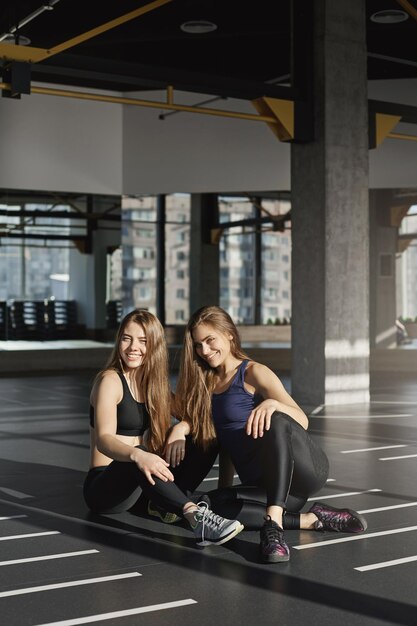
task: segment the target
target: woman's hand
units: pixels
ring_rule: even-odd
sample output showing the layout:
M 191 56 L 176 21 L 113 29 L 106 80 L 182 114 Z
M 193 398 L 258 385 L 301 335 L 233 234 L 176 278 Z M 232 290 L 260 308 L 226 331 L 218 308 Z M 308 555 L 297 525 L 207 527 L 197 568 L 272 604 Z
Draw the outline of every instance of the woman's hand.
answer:
M 151 485 L 155 485 L 155 482 L 151 476 L 155 476 L 165 482 L 174 481 L 174 477 L 168 467 L 168 463 L 161 457 L 155 454 L 135 448 L 131 456 L 131 460 L 136 463 L 139 468 L 146 476 Z
M 180 422 L 172 428 L 167 438 L 164 453 L 165 460 L 172 467 L 178 466 L 184 458 L 185 454 L 185 447 L 187 430 L 189 430 L 188 425 Z
M 270 429 L 272 415 L 275 411 L 280 410 L 278 401 L 271 399 L 266 399 L 257 406 L 250 414 L 246 424 L 246 431 L 247 435 L 251 436 L 255 439 L 263 436 L 264 432 Z

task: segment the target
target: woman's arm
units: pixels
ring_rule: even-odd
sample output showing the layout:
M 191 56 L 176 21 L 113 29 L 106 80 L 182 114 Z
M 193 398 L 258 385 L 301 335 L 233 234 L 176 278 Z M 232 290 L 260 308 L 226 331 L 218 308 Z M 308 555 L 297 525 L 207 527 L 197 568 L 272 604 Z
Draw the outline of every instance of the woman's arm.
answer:
M 190 425 L 184 421 L 180 421 L 169 430 L 163 455 L 168 464 L 172 467 L 178 466 L 185 456 L 185 443 L 186 437 L 190 432 Z
M 247 421 L 246 430 L 247 434 L 255 438 L 262 437 L 265 430 L 269 430 L 271 421 L 272 414 L 276 411 L 287 414 L 300 424 L 306 431 L 308 427 L 308 418 L 304 412 L 285 389 L 279 378 L 267 366 L 254 362 L 249 364 L 246 371 L 245 382 L 254 389 L 255 393 L 260 395 L 265 399 L 251 413 Z
M 145 474 L 151 484 L 155 484 L 152 475 L 156 476 L 164 481 L 173 481 L 174 477 L 168 468 L 168 464 L 159 456 L 142 450 L 122 441 L 116 436 L 117 426 L 117 405 L 122 398 L 123 390 L 119 377 L 115 372 L 109 371 L 94 385 L 91 397 L 91 402 L 95 410 L 96 445 L 99 452 L 114 460 L 124 462 L 134 462 Z

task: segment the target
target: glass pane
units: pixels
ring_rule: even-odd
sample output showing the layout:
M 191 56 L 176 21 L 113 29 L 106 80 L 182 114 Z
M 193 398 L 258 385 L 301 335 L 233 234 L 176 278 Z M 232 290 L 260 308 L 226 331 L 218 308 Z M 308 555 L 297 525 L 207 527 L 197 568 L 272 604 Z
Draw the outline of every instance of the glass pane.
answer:
M 108 267 L 107 272 L 108 284 L 106 301 L 122 301 L 122 250 L 120 246 L 115 251 L 108 255 Z
M 246 226 L 240 226 L 229 228 L 222 235 L 219 248 L 220 258 L 220 306 L 228 312 L 236 323 L 249 324 L 254 322 L 254 288 L 255 284 L 254 269 L 254 253 L 255 237 L 254 232 L 255 228 L 253 224 Z M 245 220 L 254 217 L 254 208 L 250 199 L 237 197 L 219 197 L 219 219 L 222 223 Z
M 15 299 L 22 298 L 22 282 L 24 259 L 24 250 L 21 239 L 14 239 L 12 245 L 4 245 L 4 239 L 0 249 L 0 300 Z
M 291 317 L 291 239 L 290 230 L 283 232 L 263 232 L 262 237 L 262 274 L 261 307 L 261 318 L 263 324 L 288 323 Z
M 397 260 L 399 271 L 397 275 L 397 309 L 399 317 L 405 321 L 410 322 L 417 322 L 417 204 L 410 207 L 406 216 L 402 221 L 399 233 L 400 237 L 399 241 L 402 245 L 404 250 Z
M 185 324 L 189 316 L 189 263 L 190 241 L 190 220 L 191 200 L 189 194 L 174 194 L 166 196 L 165 261 L 165 312 L 167 324 Z
M 122 282 L 122 296 L 123 308 L 125 313 L 134 308 L 139 307 L 147 309 L 156 314 L 156 204 L 157 200 L 156 196 L 142 196 L 140 197 L 123 197 L 122 202 L 122 265 L 123 269 Z

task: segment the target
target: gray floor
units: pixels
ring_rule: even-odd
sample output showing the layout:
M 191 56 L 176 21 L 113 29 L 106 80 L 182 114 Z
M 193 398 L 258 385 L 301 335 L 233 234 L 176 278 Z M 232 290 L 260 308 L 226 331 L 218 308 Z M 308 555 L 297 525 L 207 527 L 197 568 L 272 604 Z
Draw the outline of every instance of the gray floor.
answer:
M 283 626 L 307 623 L 329 625 L 417 624 L 417 442 L 417 376 L 379 374 L 372 382 L 371 406 L 348 406 L 312 417 L 311 430 L 327 452 L 331 463 L 330 481 L 318 498 L 336 506 L 349 506 L 365 513 L 370 525 L 365 535 L 355 536 L 295 531 L 285 533 L 291 548 L 291 561 L 285 564 L 261 565 L 257 559 L 257 533 L 245 532 L 224 546 L 197 549 L 189 531 L 183 526 L 167 526 L 138 512 L 111 516 L 90 516 L 84 506 L 81 490 L 88 459 L 87 401 L 92 373 L 4 378 L 0 381 L 0 623 L 9 626 L 104 623 L 111 625 L 197 625 L 278 624 Z M 217 481 L 207 480 L 203 488 L 213 488 Z M 215 479 L 217 468 L 212 469 L 209 479 Z

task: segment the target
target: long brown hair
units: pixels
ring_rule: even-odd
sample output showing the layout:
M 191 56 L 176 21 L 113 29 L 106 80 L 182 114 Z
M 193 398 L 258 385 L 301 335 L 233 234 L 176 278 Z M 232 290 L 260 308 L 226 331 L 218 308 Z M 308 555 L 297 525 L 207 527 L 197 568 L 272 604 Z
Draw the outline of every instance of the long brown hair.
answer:
M 227 312 L 218 306 L 204 306 L 196 311 L 191 317 L 186 327 L 181 358 L 179 374 L 176 390 L 176 406 L 177 416 L 189 423 L 194 441 L 205 448 L 216 438 L 211 415 L 211 395 L 215 386 L 215 371 L 204 359 L 200 358 L 195 349 L 192 333 L 200 324 L 207 324 L 217 331 L 225 335 L 231 336 L 230 343 L 231 352 L 234 357 L 241 360 L 249 358 L 242 349 L 239 333 L 233 321 Z
M 141 309 L 135 309 L 126 315 L 121 322 L 116 337 L 113 349 L 105 368 L 98 375 L 98 379 L 106 370 L 114 370 L 123 375 L 124 370 L 120 356 L 120 347 L 121 339 L 124 334 L 126 326 L 131 322 L 141 325 L 144 330 L 147 342 L 145 359 L 140 367 L 141 372 L 140 387 L 144 395 L 145 405 L 150 416 L 150 435 L 147 446 L 154 452 L 161 452 L 164 446 L 166 434 L 170 426 L 170 401 L 171 397 L 170 392 L 168 368 L 168 354 L 164 330 L 159 320 L 151 312 Z

